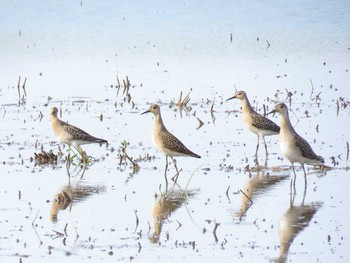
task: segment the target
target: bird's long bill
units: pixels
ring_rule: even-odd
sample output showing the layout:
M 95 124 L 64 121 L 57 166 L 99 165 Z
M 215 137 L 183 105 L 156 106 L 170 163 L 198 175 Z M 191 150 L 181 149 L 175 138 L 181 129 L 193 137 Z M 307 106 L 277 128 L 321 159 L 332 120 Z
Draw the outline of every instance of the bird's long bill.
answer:
M 225 101 L 227 102 L 228 101 L 236 98 L 236 96 L 234 96 L 229 98 Z
M 276 112 L 276 110 L 273 110 L 269 112 L 265 115 L 275 114 Z
M 148 110 L 142 113 L 140 114 L 142 115 L 150 112 L 150 110 Z

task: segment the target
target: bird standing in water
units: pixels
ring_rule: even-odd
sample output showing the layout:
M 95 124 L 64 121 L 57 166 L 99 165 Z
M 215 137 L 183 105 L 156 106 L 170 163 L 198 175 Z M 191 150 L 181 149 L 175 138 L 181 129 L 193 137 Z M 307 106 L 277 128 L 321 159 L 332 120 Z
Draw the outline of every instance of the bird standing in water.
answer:
M 290 121 L 289 116 L 288 110 L 287 106 L 283 103 L 278 103 L 275 107 L 269 114 L 277 112 L 281 115 L 281 130 L 279 136 L 279 142 L 281 151 L 284 156 L 291 162 L 291 166 L 294 174 L 294 181 L 293 185 L 295 190 L 295 185 L 296 175 L 294 165 L 295 162 L 300 163 L 304 172 L 305 188 L 307 183 L 306 173 L 305 169 L 304 164 L 313 165 L 324 165 L 324 158 L 316 154 L 315 153 L 308 142 L 298 134 L 294 129 Z
M 154 146 L 166 156 L 166 160 L 165 173 L 164 172 L 166 182 L 167 184 L 167 176 L 166 176 L 168 165 L 168 158 L 169 156 L 172 160 L 177 173 L 173 178 L 176 183 L 179 173 L 174 157 L 181 156 L 188 156 L 198 158 L 202 158 L 197 154 L 190 150 L 177 138 L 167 130 L 164 124 L 162 119 L 159 105 L 153 103 L 149 109 L 141 114 L 142 115 L 150 112 L 154 114 L 154 123 L 152 133 L 152 139 Z
M 268 155 L 267 147 L 265 139 L 265 136 L 276 135 L 280 133 L 280 127 L 272 121 L 266 117 L 256 112 L 251 105 L 248 99 L 245 91 L 236 91 L 235 95 L 227 100 L 236 99 L 240 99 L 242 104 L 242 108 L 243 120 L 246 127 L 251 131 L 256 134 L 258 138 L 256 148 L 255 157 L 255 161 L 257 165 L 258 163 L 257 155 L 259 147 L 259 138 L 262 137 L 264 142 L 265 147 L 266 159 Z
M 53 131 L 60 141 L 66 144 L 70 147 L 72 145 L 77 148 L 82 157 L 84 156 L 84 152 L 80 146 L 84 144 L 99 143 L 100 145 L 104 143 L 108 146 L 107 140 L 95 137 L 91 135 L 79 128 L 65 122 L 61 120 L 57 117 L 58 111 L 57 107 L 52 107 L 50 114 L 50 118 L 52 126 Z

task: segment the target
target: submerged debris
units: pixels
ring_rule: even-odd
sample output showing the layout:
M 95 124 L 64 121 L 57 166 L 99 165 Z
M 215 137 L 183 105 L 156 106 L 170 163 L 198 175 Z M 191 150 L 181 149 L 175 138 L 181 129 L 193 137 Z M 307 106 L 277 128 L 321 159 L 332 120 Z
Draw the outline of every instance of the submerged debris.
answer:
M 183 99 L 182 96 L 182 91 L 180 92 L 180 96 L 177 103 L 176 104 L 176 105 L 180 111 L 180 114 L 183 109 L 186 113 L 187 113 L 191 111 L 192 110 L 191 106 L 188 105 L 188 104 L 190 101 L 191 100 L 189 96 L 190 95 L 190 91 Z
M 132 173 L 134 174 L 140 171 L 140 166 L 131 158 L 129 156 L 126 151 L 127 147 L 130 144 L 126 141 L 125 140 L 121 141 L 121 143 L 119 157 L 119 165 L 120 165 L 124 162 L 125 165 L 127 159 L 132 165 L 133 172 Z
M 337 108 L 337 112 L 336 114 L 338 117 L 340 109 L 346 109 L 350 103 L 350 101 L 346 99 L 343 97 L 339 97 L 339 99 L 337 99 L 336 104 Z
M 135 159 L 135 162 L 147 161 L 151 161 L 155 159 L 156 157 L 153 155 L 148 154 L 150 153 L 145 153 L 144 156 L 139 155 L 139 157 Z
M 132 108 L 133 110 L 135 106 L 135 102 L 132 99 L 131 93 L 130 92 L 130 88 L 136 86 L 132 86 L 128 77 L 129 76 L 124 77 L 126 78 L 122 80 L 123 83 L 122 86 L 118 76 L 117 77 L 117 83 L 115 86 L 115 87 L 117 91 L 117 97 L 119 96 L 119 92 L 122 87 L 123 87 L 123 92 L 122 90 L 123 96 L 123 103 L 121 104 L 128 102 L 126 103 L 131 104 Z M 114 86 L 113 84 L 112 87 Z M 117 105 L 116 103 L 115 105 Z
M 51 149 L 49 152 L 47 152 L 42 149 L 40 153 L 34 153 L 35 157 L 35 164 L 38 165 L 54 164 L 58 164 L 57 163 L 58 154 L 54 154 Z
M 199 122 L 199 126 L 195 129 L 199 130 L 204 124 L 204 122 L 197 117 L 196 117 Z
M 65 209 L 72 200 L 71 199 L 66 191 L 61 191 L 63 192 L 58 193 L 56 197 L 55 201 L 62 205 L 64 206 L 61 208 Z
M 26 84 L 27 78 L 26 76 L 23 84 L 22 83 L 22 88 L 24 93 L 21 97 L 21 90 L 20 92 L 21 82 L 21 76 L 19 76 L 17 88 L 18 92 L 19 100 L 19 105 L 24 105 L 26 102 L 27 93 L 26 92 Z

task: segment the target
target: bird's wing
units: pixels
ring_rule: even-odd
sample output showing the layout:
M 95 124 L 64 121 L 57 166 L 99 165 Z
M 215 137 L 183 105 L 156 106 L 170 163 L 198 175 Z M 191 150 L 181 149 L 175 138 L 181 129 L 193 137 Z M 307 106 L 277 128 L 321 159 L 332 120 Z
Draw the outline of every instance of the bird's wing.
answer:
M 255 112 L 251 114 L 252 118 L 252 125 L 257 128 L 259 129 L 268 130 L 275 131 L 273 132 L 279 133 L 280 129 L 280 127 L 272 121 L 266 117 L 262 115 Z

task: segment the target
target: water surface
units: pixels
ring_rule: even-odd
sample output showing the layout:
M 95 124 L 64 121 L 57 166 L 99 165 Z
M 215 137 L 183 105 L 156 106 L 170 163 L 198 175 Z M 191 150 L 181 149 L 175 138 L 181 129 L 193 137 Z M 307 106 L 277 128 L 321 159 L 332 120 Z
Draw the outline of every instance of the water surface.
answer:
M 177 262 L 194 260 L 198 262 L 227 262 L 228 258 L 245 262 L 259 261 L 326 262 L 331 261 L 346 262 L 350 259 L 347 186 L 349 182 L 347 151 L 349 128 L 349 93 L 350 4 L 346 1 L 297 1 L 292 3 L 271 1 L 185 1 L 181 2 L 147 1 L 80 1 L 40 2 L 13 1 L 1 3 L 0 80 L 1 125 L 0 130 L 1 183 L 0 192 L 0 256 L 5 261 L 22 260 L 22 262 L 101 261 Z M 276 101 L 286 101 L 292 110 L 291 120 L 299 134 L 306 138 L 316 152 L 324 157 L 327 165 L 334 168 L 321 177 L 319 170 L 308 167 L 308 185 L 305 192 L 301 169 L 297 169 L 297 195 L 291 199 L 289 162 L 280 155 L 277 136 L 267 138 L 270 153 L 266 169 L 257 170 L 254 163 L 256 136 L 244 129 L 238 100 L 225 101 L 233 95 L 235 87 L 246 90 L 253 106 L 261 113 L 264 107 L 272 109 Z M 202 159 L 178 158 L 178 166 L 182 169 L 177 186 L 170 185 L 166 193 L 164 174 L 165 158 L 153 148 L 150 136 L 153 120 L 151 115 L 139 115 L 155 102 L 160 103 L 165 125 L 192 150 L 202 155 Z M 49 110 L 53 105 L 62 109 L 62 119 L 78 126 L 97 136 L 108 139 L 110 146 L 87 145 L 83 149 L 97 160 L 85 170 L 74 164 L 67 170 L 64 161 L 68 149 L 57 142 L 52 133 L 49 120 Z M 47 151 L 62 149 L 64 156 L 55 166 L 36 166 L 31 160 L 42 148 Z M 148 155 L 155 158 L 137 162 L 142 169 L 134 175 L 130 163 L 119 165 L 120 147 L 122 140 L 128 141 L 127 154 L 135 160 Z M 131 83 L 131 103 L 126 102 L 122 87 L 117 95 L 117 75 L 121 82 L 127 75 Z M 182 92 L 185 97 L 189 92 L 191 112 L 180 112 L 174 105 Z M 27 96 L 19 100 L 17 86 L 19 75 L 22 85 L 25 78 Z M 260 144 L 259 163 L 265 163 L 264 149 Z M 74 197 L 72 202 L 64 201 L 64 192 Z M 173 166 L 169 165 L 169 177 L 175 174 Z M 200 129 L 197 117 L 205 124 Z M 292 92 L 291 102 L 287 98 L 287 92 Z M 270 116 L 278 124 L 279 116 Z

